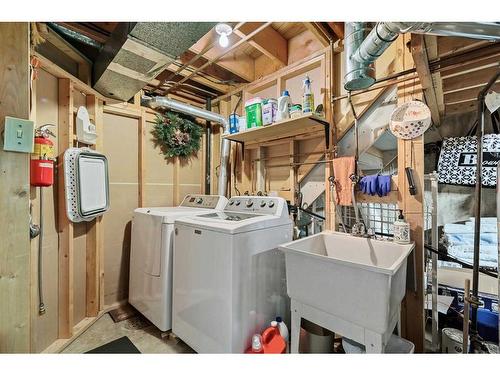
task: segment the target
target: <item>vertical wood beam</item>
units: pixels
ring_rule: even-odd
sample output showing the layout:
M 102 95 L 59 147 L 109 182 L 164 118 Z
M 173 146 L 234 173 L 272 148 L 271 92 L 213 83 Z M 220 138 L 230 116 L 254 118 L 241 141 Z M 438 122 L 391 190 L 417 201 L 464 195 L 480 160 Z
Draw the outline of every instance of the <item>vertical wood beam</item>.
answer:
M 423 221 L 424 217 L 423 206 L 424 172 L 424 159 L 423 136 L 410 140 L 398 140 L 398 182 L 399 196 L 398 205 L 403 211 L 407 221 L 409 222 L 411 239 L 415 242 L 415 258 L 416 292 L 408 290 L 402 304 L 402 332 L 404 337 L 413 342 L 417 353 L 422 353 L 424 349 L 424 294 L 423 285 L 424 263 L 423 236 Z M 407 47 L 411 35 L 405 35 L 398 38 L 398 53 L 400 57 L 398 64 L 402 64 L 403 69 L 413 68 L 414 62 L 412 56 Z M 421 93 L 415 95 L 414 88 L 408 88 L 402 83 L 398 88 L 398 103 L 400 104 L 418 97 Z M 408 183 L 406 178 L 405 167 L 412 167 L 417 190 L 417 194 L 413 196 L 409 194 Z
M 86 317 L 97 317 L 100 307 L 100 278 L 101 274 L 100 261 L 100 255 L 103 250 L 103 242 L 101 216 L 87 223 L 86 248 Z M 103 142 L 102 138 L 103 130 L 103 109 L 102 102 L 94 95 L 86 95 L 86 107 L 91 118 L 93 118 L 96 128 L 97 137 L 96 144 L 91 148 L 101 153 Z
M 438 126 L 440 123 L 440 116 L 438 102 L 429 66 L 428 58 L 424 36 L 420 34 L 414 34 L 411 39 L 411 51 L 412 55 L 423 91 L 424 91 L 425 100 L 430 109 L 434 125 Z
M 139 118 L 138 133 L 138 191 L 138 207 L 144 207 L 145 185 L 145 168 L 144 153 L 145 145 L 146 113 L 145 109 L 141 109 L 141 117 Z
M 29 220 L 29 154 L 3 151 L 3 137 L 0 137 L 0 299 L 0 353 L 30 353 L 30 243 L 28 226 Z M 0 23 L 0 133 L 4 130 L 4 116 L 11 116 L 25 119 L 29 119 L 30 98 L 29 88 L 30 84 L 29 63 L 29 23 Z
M 173 181 L 173 205 L 175 206 L 179 204 L 180 202 L 180 168 L 181 168 L 180 163 L 180 159 L 179 157 L 175 157 L 174 162 L 174 169 L 173 174 L 174 172 Z
M 64 184 L 64 152 L 73 145 L 73 84 L 68 78 L 62 78 L 58 80 L 59 88 L 59 112 L 57 174 L 58 212 L 59 252 L 59 338 L 69 338 L 72 336 L 74 324 L 73 301 L 73 225 L 68 219 L 66 213 L 65 191 Z

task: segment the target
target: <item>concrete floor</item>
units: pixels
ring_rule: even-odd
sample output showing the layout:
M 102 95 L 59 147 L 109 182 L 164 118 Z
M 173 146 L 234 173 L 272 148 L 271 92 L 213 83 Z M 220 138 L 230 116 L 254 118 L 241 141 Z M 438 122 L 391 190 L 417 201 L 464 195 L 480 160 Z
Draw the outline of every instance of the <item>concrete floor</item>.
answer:
M 87 330 L 62 351 L 62 353 L 84 353 L 126 335 L 139 350 L 142 353 L 167 353 L 171 354 L 188 353 L 194 353 L 194 351 L 183 342 L 162 337 L 162 332 L 144 318 L 138 316 L 116 323 L 115 324 L 109 314 L 104 314 Z

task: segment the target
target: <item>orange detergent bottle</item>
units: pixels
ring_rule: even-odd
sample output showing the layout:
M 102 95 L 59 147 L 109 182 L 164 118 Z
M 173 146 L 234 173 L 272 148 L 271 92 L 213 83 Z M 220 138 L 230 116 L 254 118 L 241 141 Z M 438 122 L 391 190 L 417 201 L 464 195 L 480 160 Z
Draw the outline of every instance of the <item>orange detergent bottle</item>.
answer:
M 286 343 L 280 333 L 277 321 L 272 321 L 271 326 L 266 329 L 262 334 L 262 338 L 263 350 L 264 354 L 281 354 L 286 353 Z

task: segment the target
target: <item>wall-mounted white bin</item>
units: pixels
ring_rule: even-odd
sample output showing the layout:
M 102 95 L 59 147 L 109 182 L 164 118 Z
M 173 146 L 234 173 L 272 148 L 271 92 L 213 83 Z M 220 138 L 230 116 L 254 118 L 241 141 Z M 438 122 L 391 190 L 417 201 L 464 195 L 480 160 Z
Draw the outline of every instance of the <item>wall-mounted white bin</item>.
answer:
M 89 114 L 86 108 L 81 105 L 78 109 L 76 119 L 76 131 L 77 141 L 88 144 L 95 144 L 97 139 L 96 126 L 90 122 Z
M 103 155 L 87 148 L 69 148 L 64 155 L 65 190 L 66 200 L 66 209 L 69 220 L 73 222 L 90 221 L 94 218 L 101 215 L 109 209 L 109 191 L 108 168 L 107 158 Z

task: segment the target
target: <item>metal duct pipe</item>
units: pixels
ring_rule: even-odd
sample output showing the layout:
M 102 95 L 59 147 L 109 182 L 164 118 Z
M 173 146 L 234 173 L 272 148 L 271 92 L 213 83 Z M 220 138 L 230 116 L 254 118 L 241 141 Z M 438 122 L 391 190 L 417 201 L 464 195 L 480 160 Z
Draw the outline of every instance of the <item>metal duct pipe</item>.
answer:
M 147 106 L 153 109 L 160 108 L 167 108 L 178 112 L 221 124 L 223 127 L 224 131 L 229 131 L 229 124 L 227 119 L 221 115 L 207 110 L 195 107 L 188 104 L 165 97 L 153 97 L 143 96 L 141 102 L 142 106 Z M 221 146 L 220 167 L 218 181 L 218 195 L 225 196 L 227 187 L 228 166 L 230 151 L 230 142 L 226 139 L 222 139 Z
M 79 42 L 98 49 L 100 50 L 102 48 L 102 44 L 87 36 L 60 25 L 56 23 L 50 22 L 45 23 L 52 29 L 66 36 Z
M 346 90 L 355 90 L 366 89 L 372 85 L 369 80 L 360 80 L 356 79 L 356 72 L 373 63 L 391 44 L 399 35 L 408 32 L 444 36 L 452 36 L 488 40 L 500 40 L 500 23 L 478 23 L 466 22 L 455 23 L 437 22 L 433 23 L 423 22 L 378 22 L 365 39 L 359 45 L 355 50 L 349 50 L 350 44 L 346 38 L 346 65 L 345 86 Z M 356 29 L 358 23 L 346 23 L 346 30 Z
M 346 90 L 351 91 L 369 87 L 375 83 L 375 70 L 373 65 L 364 63 L 354 59 L 354 54 L 359 48 L 368 33 L 368 30 L 364 22 L 345 23 L 345 38 L 344 45 L 345 53 L 346 73 L 344 77 L 345 85 Z

